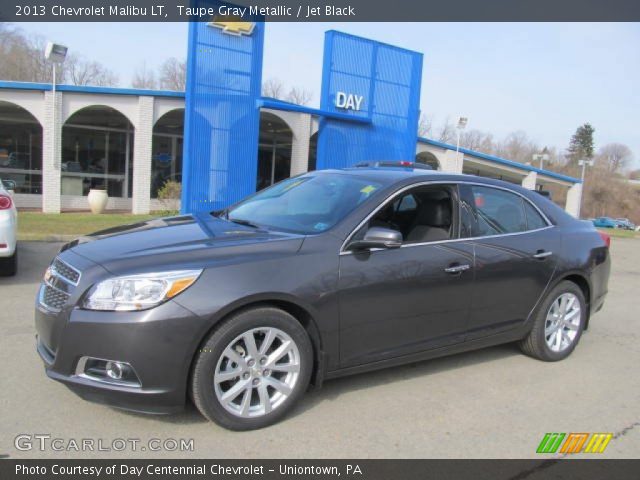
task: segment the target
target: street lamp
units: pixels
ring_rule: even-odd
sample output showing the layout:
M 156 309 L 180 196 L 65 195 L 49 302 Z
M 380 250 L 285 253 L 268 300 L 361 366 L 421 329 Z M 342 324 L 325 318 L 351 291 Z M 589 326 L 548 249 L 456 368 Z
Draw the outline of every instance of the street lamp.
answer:
M 67 54 L 68 48 L 64 45 L 48 42 L 45 49 L 45 58 L 52 63 L 52 68 L 53 72 L 52 77 L 52 83 L 53 105 L 52 109 L 53 119 L 53 143 L 52 141 L 54 156 L 54 169 L 59 167 L 57 160 L 57 149 L 56 142 L 57 144 L 56 105 L 56 68 L 57 64 L 62 64 L 65 60 Z
M 544 162 L 549 160 L 550 158 L 547 148 L 545 147 L 542 152 L 542 153 L 538 154 L 534 154 L 532 155 L 532 159 L 535 163 L 535 161 L 539 161 L 539 166 L 540 170 L 542 170 L 544 165 Z
M 582 187 L 580 190 L 580 197 L 578 207 L 577 218 L 580 218 L 580 215 L 583 195 L 584 193 L 584 183 L 586 167 L 595 165 L 593 160 L 578 160 L 578 165 L 582 167 L 581 175 Z
M 456 150 L 456 154 L 458 154 L 460 145 L 460 138 L 462 130 L 464 130 L 466 126 L 468 121 L 468 117 L 459 117 L 458 122 L 456 127 L 457 131 L 457 139 Z

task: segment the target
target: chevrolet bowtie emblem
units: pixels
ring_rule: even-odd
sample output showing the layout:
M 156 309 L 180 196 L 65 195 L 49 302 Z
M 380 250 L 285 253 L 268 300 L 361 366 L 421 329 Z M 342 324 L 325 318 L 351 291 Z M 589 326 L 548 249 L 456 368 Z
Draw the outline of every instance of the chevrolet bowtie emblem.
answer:
M 219 28 L 225 33 L 238 36 L 245 35 L 251 35 L 255 26 L 255 22 L 242 21 L 236 20 L 229 20 L 232 16 L 226 16 L 216 15 L 208 25 Z

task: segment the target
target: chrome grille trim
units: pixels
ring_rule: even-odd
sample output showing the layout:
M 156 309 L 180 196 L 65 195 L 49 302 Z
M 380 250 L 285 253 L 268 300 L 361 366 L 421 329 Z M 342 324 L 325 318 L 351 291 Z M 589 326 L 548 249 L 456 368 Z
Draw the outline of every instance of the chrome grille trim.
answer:
M 74 289 L 80 281 L 81 273 L 74 267 L 56 257 L 51 264 L 40 288 L 38 300 L 40 304 L 47 310 L 53 313 L 58 313 L 64 308 Z
M 54 274 L 59 278 L 74 286 L 77 286 L 80 280 L 81 272 L 74 267 L 63 261 L 58 258 L 55 258 L 51 265 L 51 269 Z

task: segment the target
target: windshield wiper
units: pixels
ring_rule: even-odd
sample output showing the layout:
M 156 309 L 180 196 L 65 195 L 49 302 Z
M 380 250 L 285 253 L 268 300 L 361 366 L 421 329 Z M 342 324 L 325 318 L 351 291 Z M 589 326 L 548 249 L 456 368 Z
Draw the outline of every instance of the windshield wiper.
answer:
M 234 218 L 229 218 L 227 214 L 226 219 L 229 221 L 237 224 L 254 228 L 258 229 L 261 228 L 261 227 L 247 220 Z

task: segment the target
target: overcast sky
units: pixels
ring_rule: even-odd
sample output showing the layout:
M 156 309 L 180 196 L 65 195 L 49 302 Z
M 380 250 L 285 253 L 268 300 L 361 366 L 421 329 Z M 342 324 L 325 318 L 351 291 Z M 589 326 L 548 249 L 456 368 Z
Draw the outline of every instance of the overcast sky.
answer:
M 513 131 L 522 130 L 540 144 L 565 148 L 577 126 L 588 121 L 596 128 L 596 146 L 611 142 L 626 143 L 634 153 L 636 169 L 640 164 L 640 123 L 636 117 L 640 112 L 640 24 L 532 23 L 331 23 L 271 23 L 267 25 L 263 79 L 275 77 L 290 85 L 301 86 L 313 92 L 312 106 L 319 105 L 324 30 L 335 29 L 379 40 L 421 52 L 424 56 L 421 108 L 439 124 L 447 117 L 454 119 L 461 114 L 470 118 L 468 127 L 490 132 L 498 139 Z M 134 70 L 145 60 L 152 69 L 169 56 L 185 58 L 188 25 L 184 23 L 34 23 L 20 25 L 24 30 L 67 45 L 71 50 L 103 63 L 119 75 L 121 86 L 129 86 Z

